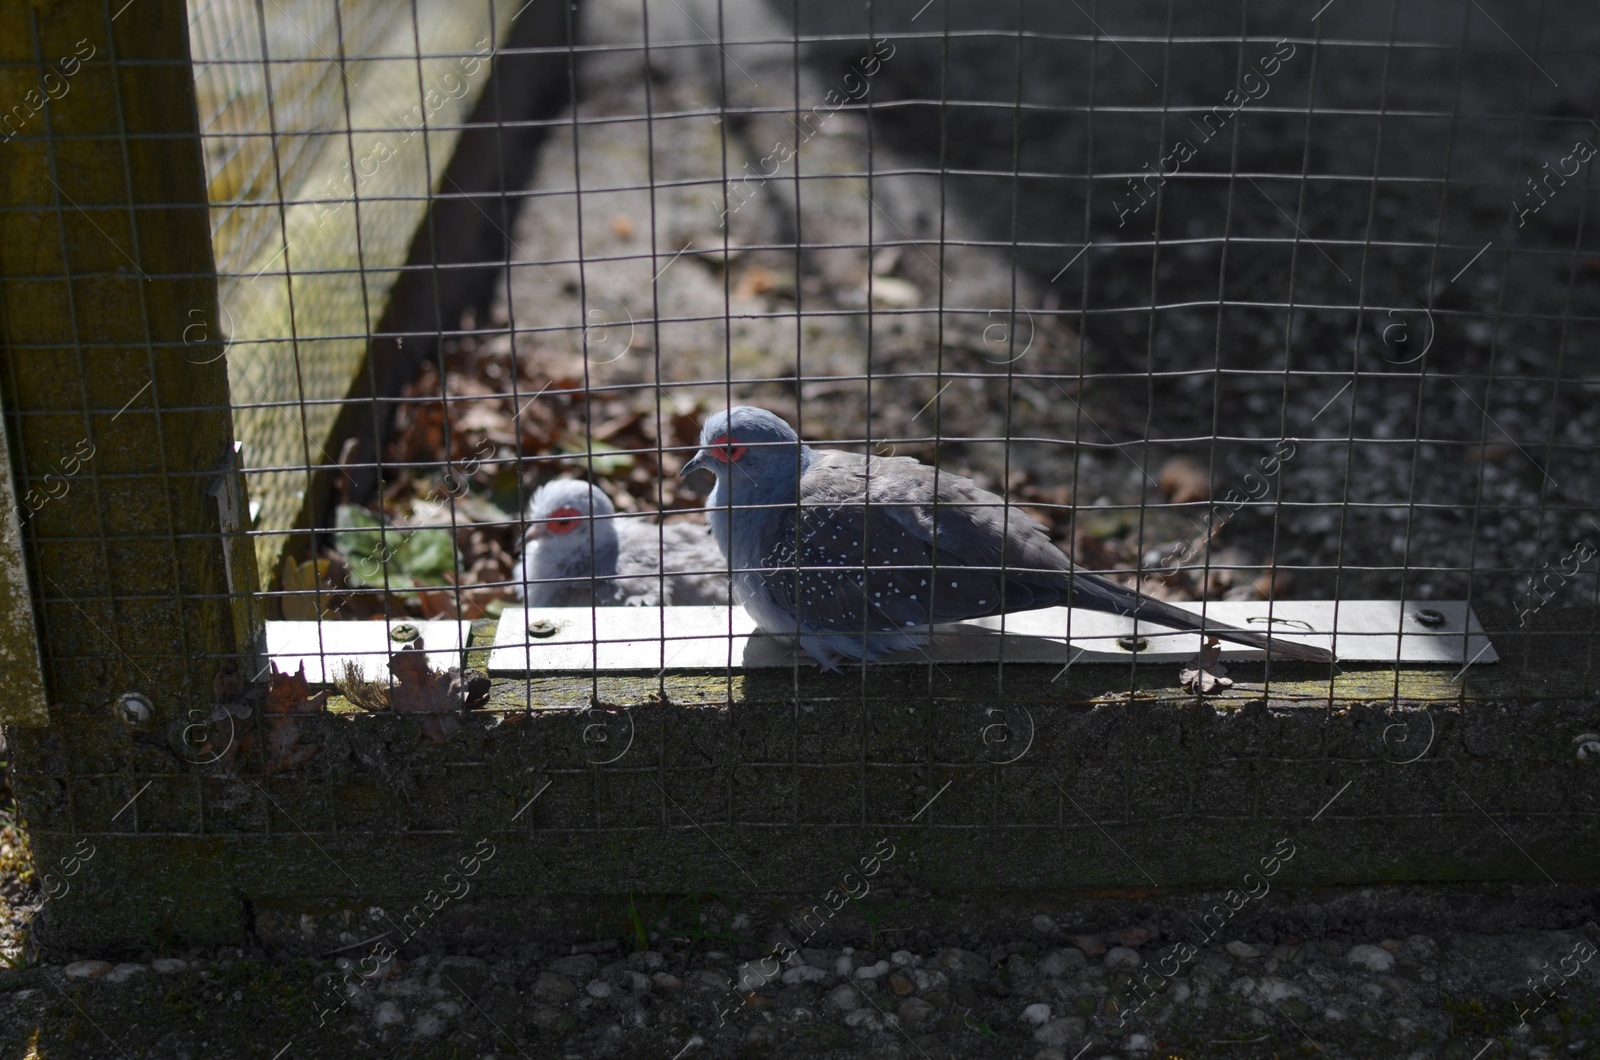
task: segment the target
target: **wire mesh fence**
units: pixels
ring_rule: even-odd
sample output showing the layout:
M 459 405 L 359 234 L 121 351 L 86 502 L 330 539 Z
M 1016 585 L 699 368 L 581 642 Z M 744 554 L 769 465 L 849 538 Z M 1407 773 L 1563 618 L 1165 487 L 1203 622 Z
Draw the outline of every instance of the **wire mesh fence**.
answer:
M 122 873 L 192 933 L 253 916 L 289 936 L 303 896 L 411 892 L 462 833 L 564 835 L 583 854 L 554 867 L 529 843 L 499 898 L 573 886 L 670 891 L 741 879 L 758 849 L 790 891 L 821 883 L 811 838 L 875 828 L 964 837 L 938 878 L 955 888 L 994 886 L 989 835 L 1082 852 L 1107 821 L 1148 825 L 1127 843 L 1164 886 L 1219 881 L 1228 855 L 1188 834 L 1264 836 L 1283 814 L 1318 820 L 1352 786 L 1350 760 L 1422 768 L 1333 810 L 1350 828 L 1309 882 L 1370 878 L 1397 863 L 1459 877 L 1516 879 L 1526 866 L 1474 862 L 1459 837 L 1454 772 L 1495 812 L 1531 813 L 1527 848 L 1562 878 L 1589 872 L 1581 802 L 1547 766 L 1551 742 L 1514 728 L 1362 730 L 1360 715 L 1280 711 L 1285 739 L 1268 754 L 1241 720 L 1185 744 L 1160 715 L 1088 710 L 1112 698 L 1226 691 L 1229 678 L 1201 646 L 1106 609 L 1005 613 L 965 577 L 1091 574 L 1283 643 L 1328 647 L 1349 665 L 1234 666 L 1235 701 L 1472 705 L 1526 689 L 1593 695 L 1597 638 L 1597 287 L 1600 259 L 1592 231 L 1596 29 L 1580 4 L 1549 2 L 1518 22 L 1494 6 L 1256 3 L 1117 7 L 942 0 L 830 5 L 724 0 L 368 4 L 217 2 L 191 6 L 186 28 L 112 2 L 64 30 L 39 13 L 0 13 L 8 199 L 1 242 L 6 407 L 19 521 L 6 604 L 34 622 L 53 726 L 21 745 L 18 780 L 42 851 L 90 836 L 120 841 L 78 893 L 114 925 Z M 753 565 L 721 548 L 711 474 L 781 485 L 787 440 L 705 428 L 738 404 L 769 409 L 818 450 L 873 456 L 863 482 L 931 482 L 911 516 L 893 516 L 818 563 L 777 534 Z M 971 621 L 869 667 L 847 649 L 891 608 L 863 598 L 892 583 L 914 620 L 954 593 Z M 777 595 L 793 573 L 847 577 L 792 591 L 845 630 L 828 653 L 783 644 L 790 616 L 749 586 Z M 1005 869 L 1017 887 L 1127 884 L 1125 865 L 1063 856 Z M 893 550 L 928 524 L 946 539 L 926 606 Z M 976 530 L 950 518 L 995 503 L 960 480 L 1014 503 Z M 335 877 L 300 845 L 310 835 L 361 875 Z M 393 841 L 406 871 L 375 870 L 370 844 Z M 148 834 L 196 844 L 163 861 Z M 848 505 L 815 539 L 856 531 Z M 419 739 L 394 738 L 394 714 L 416 715 Z M 1369 841 L 1376 820 L 1400 853 Z
M 621 600 L 668 603 L 669 534 L 647 544 L 654 512 L 692 526 L 705 508 L 705 482 L 677 480 L 708 411 L 753 402 L 776 410 L 806 438 L 860 452 L 932 461 L 1026 507 L 1075 561 L 1162 599 L 1454 600 L 1511 611 L 1523 629 L 1552 601 L 1593 605 L 1593 253 L 1586 223 L 1594 122 L 1582 111 L 1587 41 L 1563 9 L 1522 28 L 1473 8 L 1447 20 L 1376 4 L 1129 12 L 1113 32 L 1093 12 L 941 2 L 820 9 L 778 4 L 617 3 L 563 13 L 570 40 L 521 48 L 507 42 L 517 10 L 413 7 L 401 19 L 365 6 L 196 4 L 188 27 L 221 305 L 191 307 L 177 323 L 188 363 L 226 359 L 250 502 L 241 519 L 259 570 L 227 591 L 282 619 L 477 619 L 527 598 L 541 522 L 528 518 L 536 487 L 563 476 L 595 480 L 609 493 L 621 537 L 657 566 L 655 593 Z M 487 264 L 417 260 L 414 245 L 436 246 L 440 204 L 470 206 L 504 241 L 492 289 L 444 296 L 441 275 Z M 527 183 L 488 210 L 446 172 L 461 133 L 481 129 L 538 148 Z M 561 113 L 505 122 L 483 94 L 496 56 L 522 54 L 562 72 L 573 100 Z M 31 511 L 83 466 L 101 489 L 88 435 L 45 479 L 19 483 Z M 24 93 L 7 126 L 12 136 L 76 147 Z M 88 37 L 40 85 L 52 99 L 95 61 Z M 436 354 L 405 378 L 383 368 L 409 342 Z M 409 330 L 394 301 L 431 300 L 430 328 Z M 54 212 L 96 221 L 57 183 Z M 583 525 L 592 553 L 613 535 L 604 518 Z M 56 532 L 34 521 L 36 549 Z M 694 569 L 716 575 L 713 550 Z
M 1286 885 L 1592 879 L 1596 735 L 1600 251 L 1590 228 L 1600 29 L 1579 2 L 1058 5 L 929 0 L 813 5 L 777 0 L 193 3 L 163 0 L 0 10 L 0 336 L 14 521 L 0 540 L 0 672 L 38 706 L 0 705 L 39 863 L 84 865 L 50 900 L 56 940 L 247 937 L 382 962 L 426 931 L 494 942 L 555 924 L 561 898 L 595 900 L 572 918 L 651 943 L 641 908 L 702 909 L 702 894 L 772 896 L 801 946 L 842 865 L 883 867 L 879 898 L 943 896 L 911 914 L 964 927 L 972 895 L 1223 886 L 1277 849 Z M 1283 647 L 1330 648 L 1343 666 L 1209 650 L 1130 615 L 1090 574 Z M 434 883 L 476 850 L 475 897 L 432 920 Z M 741 559 L 731 500 L 792 518 Z M 818 525 L 786 488 L 801 471 L 847 497 Z M 717 421 L 740 405 L 768 409 L 817 451 L 806 457 L 772 421 Z M 967 619 L 921 638 L 941 599 Z M 897 548 L 941 549 L 936 565 L 902 564 Z M 858 666 L 872 636 L 901 652 Z M 1195 926 L 1175 905 L 1167 940 Z M 916 637 L 876 628 L 909 615 Z
M 503 139 L 545 133 L 528 187 L 513 193 L 502 279 L 442 328 L 398 335 L 441 352 L 355 432 L 334 430 L 374 314 L 324 330 L 285 306 L 230 330 L 235 406 L 255 499 L 271 617 L 490 617 L 524 596 L 523 534 L 534 489 L 555 477 L 593 478 L 610 491 L 624 538 L 644 548 L 643 514 L 704 509 L 704 483 L 676 481 L 708 411 L 760 402 L 820 443 L 929 460 L 1026 505 L 1077 562 L 1167 599 L 1464 600 L 1533 620 L 1548 598 L 1592 605 L 1593 265 L 1585 221 L 1590 199 L 1582 33 L 1550 41 L 1472 8 L 1447 18 L 1359 3 L 1306 12 L 1275 4 L 1106 15 L 1032 5 L 940 3 L 929 5 L 587 4 L 577 45 L 531 50 L 569 68 L 574 103 L 566 113 L 496 128 Z M 353 304 L 426 206 L 459 195 L 436 175 L 466 113 L 431 112 L 489 64 L 442 45 L 421 8 L 403 33 L 366 15 L 204 7 L 192 22 L 216 243 L 237 288 L 309 272 L 303 303 Z M 363 117 L 360 67 L 382 67 L 381 31 L 395 33 L 413 121 Z M 365 187 L 410 141 L 414 124 L 440 136 L 410 184 L 377 191 Z M 338 223 L 336 259 L 297 265 L 292 229 Z M 279 115 L 268 121 L 265 58 L 282 56 Z M 486 9 L 475 32 L 493 40 L 509 17 Z M 263 390 L 248 364 L 279 373 Z M 317 533 L 285 536 L 294 517 Z

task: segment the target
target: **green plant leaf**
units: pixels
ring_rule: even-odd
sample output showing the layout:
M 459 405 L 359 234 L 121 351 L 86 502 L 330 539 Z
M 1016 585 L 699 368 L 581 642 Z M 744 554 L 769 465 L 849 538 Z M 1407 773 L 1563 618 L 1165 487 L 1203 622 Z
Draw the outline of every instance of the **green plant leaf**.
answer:
M 455 551 L 451 532 L 442 528 L 423 528 L 407 532 L 395 551 L 393 562 L 402 574 L 417 579 L 417 583 L 433 585 L 449 584 L 441 575 L 455 568 Z
M 345 560 L 349 569 L 348 580 L 353 587 L 387 587 L 392 590 L 406 590 L 424 586 L 441 586 L 451 584 L 445 574 L 455 569 L 456 555 L 453 536 L 448 529 L 437 527 L 406 529 L 391 526 L 366 509 L 351 505 L 339 505 L 335 513 L 335 531 L 332 536 L 334 547 Z
M 631 470 L 635 463 L 634 455 L 606 442 L 586 439 L 576 432 L 568 432 L 561 437 L 558 444 L 570 453 L 570 458 L 586 469 L 590 469 L 592 453 L 592 474 L 602 477 L 611 477 Z

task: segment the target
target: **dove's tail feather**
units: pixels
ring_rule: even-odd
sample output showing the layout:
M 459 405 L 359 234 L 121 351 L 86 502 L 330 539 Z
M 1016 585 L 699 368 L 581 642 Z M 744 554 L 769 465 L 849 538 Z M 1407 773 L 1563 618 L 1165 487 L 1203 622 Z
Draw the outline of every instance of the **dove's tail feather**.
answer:
M 1182 630 L 1200 632 L 1228 641 L 1269 651 L 1270 656 L 1303 661 L 1323 663 L 1334 662 L 1334 655 L 1325 649 L 1293 641 L 1259 632 L 1240 629 L 1168 604 L 1098 577 L 1076 572 L 1073 586 L 1073 604 L 1123 615 L 1130 618 Z

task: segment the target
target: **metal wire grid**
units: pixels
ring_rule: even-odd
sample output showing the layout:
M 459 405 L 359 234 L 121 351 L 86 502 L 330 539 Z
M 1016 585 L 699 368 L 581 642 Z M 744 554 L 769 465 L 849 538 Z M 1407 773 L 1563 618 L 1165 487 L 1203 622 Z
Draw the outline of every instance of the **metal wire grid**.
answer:
M 1021 239 L 1021 229 L 1016 221 L 1021 196 L 1014 196 L 1011 239 L 950 239 L 943 230 L 947 202 L 946 185 L 952 172 L 945 159 L 947 142 L 942 136 L 939 145 L 939 163 L 933 166 L 899 166 L 881 171 L 874 160 L 874 123 L 867 124 L 868 165 L 864 172 L 805 172 L 798 163 L 791 176 L 796 216 L 802 216 L 802 189 L 809 182 L 859 176 L 867 182 L 868 192 L 887 175 L 932 175 L 939 180 L 940 207 L 938 246 L 941 270 L 947 249 L 956 247 L 1049 251 L 1065 256 L 1083 249 L 1084 279 L 1079 288 L 1080 303 L 1075 310 L 1056 310 L 1052 314 L 1078 323 L 1083 336 L 1093 342 L 1094 323 L 1101 318 L 1128 317 L 1145 321 L 1148 330 L 1148 353 L 1157 349 L 1157 315 L 1191 308 L 1190 304 L 1156 298 L 1154 278 L 1159 274 L 1162 246 L 1216 247 L 1224 253 L 1231 247 L 1255 244 L 1289 249 L 1294 269 L 1307 256 L 1304 245 L 1312 242 L 1301 225 L 1302 216 L 1292 221 L 1296 234 L 1275 236 L 1240 234 L 1233 231 L 1234 213 L 1231 209 L 1225 214 L 1222 234 L 1185 240 L 1161 239 L 1123 241 L 1116 246 L 1086 246 L 1095 240 L 1072 240 Z M 1194 369 L 1128 371 L 1128 372 L 1096 370 L 1091 373 L 1080 360 L 1075 371 L 1035 372 L 1017 370 L 1013 361 L 1006 365 L 1006 408 L 1015 407 L 1018 389 L 1037 384 L 1073 383 L 1079 393 L 1091 381 L 1144 383 L 1151 394 L 1158 383 L 1190 375 L 1210 379 L 1215 393 L 1226 380 L 1254 375 L 1280 376 L 1286 393 L 1291 382 L 1327 377 L 1329 384 L 1340 381 L 1356 382 L 1348 372 L 1324 371 L 1323 373 L 1289 368 L 1289 357 L 1281 368 L 1223 367 L 1224 310 L 1239 307 L 1228 298 L 1220 272 L 1217 297 L 1210 303 L 1219 310 L 1216 328 L 1216 365 Z M 1380 191 L 1395 184 L 1404 184 L 1427 179 L 1401 175 L 1392 177 L 1379 172 L 1380 150 L 1373 153 L 1373 171 L 1369 177 L 1323 173 L 1312 170 L 1310 141 L 1297 177 L 1303 187 L 1311 181 L 1334 180 L 1369 188 L 1368 232 L 1358 239 L 1322 238 L 1314 241 L 1324 254 L 1328 248 L 1359 246 L 1363 248 L 1363 265 L 1368 251 L 1401 249 L 1427 252 L 1430 268 L 1449 252 L 1464 255 L 1477 249 L 1473 243 L 1437 238 L 1430 240 L 1377 239 L 1372 237 Z M 1073 108 L 1024 103 L 1021 91 L 1027 72 L 1025 42 L 1040 40 L 1068 41 L 1083 46 L 1096 55 L 1107 42 L 1100 34 L 1040 34 L 1022 28 L 1010 35 L 1018 57 L 1015 76 L 1016 98 L 1011 105 L 1014 142 L 1020 146 L 1014 152 L 1010 169 L 990 167 L 963 169 L 960 176 L 1009 179 L 1018 187 L 1024 179 L 1059 179 L 1048 171 L 1024 171 L 1021 164 L 1021 118 L 1027 110 L 1087 116 L 1091 124 L 1107 107 L 1096 107 L 1093 76 L 1090 80 L 1090 99 L 1082 105 Z M 1581 253 L 1586 249 L 1584 220 L 1591 190 L 1586 171 L 1581 197 L 1572 197 L 1582 203 L 1571 250 L 1565 254 L 1549 247 L 1527 249 L 1512 246 L 1500 253 L 1502 281 L 1513 271 L 1512 263 L 1540 256 L 1565 256 L 1570 281 L 1559 312 L 1509 311 L 1501 301 L 1494 314 L 1496 326 L 1506 321 L 1559 321 L 1564 343 L 1571 332 L 1585 326 L 1592 327 L 1597 318 L 1593 313 L 1577 313 L 1570 310 L 1576 278 L 1581 274 Z M 1152 278 L 1150 301 L 1147 306 L 1105 306 L 1100 304 L 1088 280 L 1091 266 L 1105 254 L 1148 253 Z M 1307 571 L 1322 568 L 1342 577 L 1347 570 L 1406 571 L 1429 575 L 1466 575 L 1460 582 L 1471 597 L 1480 574 L 1507 575 L 1516 578 L 1532 572 L 1536 565 L 1519 563 L 1489 565 L 1479 562 L 1475 549 L 1465 564 L 1419 564 L 1407 552 L 1398 567 L 1354 561 L 1346 555 L 1342 532 L 1333 562 L 1306 566 Z M 1108 436 L 1098 441 L 1079 419 L 1075 424 L 1073 439 L 1020 436 L 1012 433 L 1009 416 L 1002 429 L 962 439 L 975 448 L 980 442 L 1005 447 L 1003 465 L 1009 469 L 1010 446 L 1033 442 L 1067 446 L 1071 456 L 1074 482 L 1080 467 L 1080 461 L 1086 452 L 1124 455 L 1133 438 L 1119 441 Z M 952 310 L 992 311 L 992 306 L 949 307 L 944 304 L 944 290 L 939 288 L 939 304 L 933 308 L 893 309 L 875 307 L 870 300 L 864 308 L 810 309 L 803 303 L 804 293 L 797 290 L 793 312 L 775 312 L 766 315 L 795 320 L 796 348 L 804 347 L 805 325 L 811 319 L 857 317 L 872 322 L 895 317 L 937 314 L 942 335 L 944 318 Z M 778 373 L 734 372 L 731 338 L 724 340 L 726 372 L 721 379 L 701 378 L 687 380 L 664 379 L 659 355 L 655 363 L 656 378 L 651 387 L 660 391 L 704 392 L 708 388 L 719 387 L 728 403 L 737 400 L 740 393 L 761 385 L 788 386 L 792 377 Z M 1338 512 L 1342 528 L 1351 511 L 1363 507 L 1405 512 L 1408 530 L 1421 512 L 1447 511 L 1460 505 L 1444 501 L 1424 501 L 1412 494 L 1403 499 L 1352 500 L 1353 481 L 1347 483 L 1344 497 L 1277 501 L 1279 508 L 1302 508 Z M 507 124 L 507 131 L 569 127 L 578 134 L 582 129 L 623 121 L 643 121 L 651 128 L 668 115 L 654 111 L 649 105 L 643 113 L 622 116 L 585 116 L 577 72 L 573 74 L 573 86 L 580 103 L 569 117 L 553 120 Z M 885 240 L 878 238 L 870 212 L 866 242 L 761 242 L 744 248 L 748 250 L 792 250 L 797 260 L 805 253 L 825 250 L 857 250 L 869 253 L 887 246 L 921 246 L 922 239 Z M 1362 316 L 1392 309 L 1388 304 L 1370 305 L 1364 298 L 1349 303 L 1333 299 L 1290 298 L 1243 307 L 1295 314 L 1308 312 L 1356 313 L 1359 329 Z M 852 39 L 850 35 L 802 34 L 798 29 L 798 13 L 795 16 L 795 31 L 789 37 L 719 38 L 714 50 L 729 59 L 729 49 L 785 44 L 799 57 L 800 50 Z M 551 334 L 564 331 L 582 337 L 585 329 L 582 326 L 518 323 L 508 319 L 506 327 L 465 327 L 431 334 L 437 339 L 485 338 L 510 333 L 513 337 Z M 935 398 L 935 426 L 930 434 L 899 433 L 886 436 L 883 433 L 848 430 L 830 432 L 842 443 L 871 446 L 885 444 L 931 443 L 950 440 L 940 430 L 943 404 Z M 1414 444 L 1414 455 L 1423 451 L 1414 443 L 1460 444 L 1458 438 L 1428 438 L 1419 417 L 1411 439 L 1377 436 L 1359 437 L 1354 429 L 1355 405 L 1350 412 L 1351 429 L 1347 437 L 1325 440 L 1331 446 L 1342 446 L 1352 458 L 1366 445 Z M 1554 373 L 1497 374 L 1492 363 L 1483 375 L 1463 375 L 1460 378 L 1487 382 L 1552 383 L 1552 409 L 1555 401 L 1555 392 L 1564 384 L 1592 386 L 1592 381 L 1583 377 L 1565 375 L 1565 345 L 1558 359 Z M 652 180 L 645 185 L 630 184 L 584 188 L 577 176 L 580 161 L 576 148 L 573 155 L 575 180 L 571 190 L 531 191 L 524 196 L 530 208 L 539 208 L 538 200 L 568 195 L 580 203 L 583 196 L 599 192 L 646 189 L 653 196 L 672 184 Z M 1403 116 L 1446 120 L 1453 128 L 1458 121 L 1477 119 L 1503 120 L 1513 116 L 1524 142 L 1535 116 L 1525 111 L 1509 116 L 1506 112 L 1435 109 L 1406 111 Z M 720 316 L 655 312 L 650 316 L 650 327 L 659 334 L 662 324 L 703 324 L 721 322 L 726 334 L 732 325 L 731 289 L 732 271 L 724 272 L 725 312 Z M 1084 172 L 1080 179 L 1085 190 L 1085 217 L 1093 208 L 1093 190 L 1097 184 L 1110 183 L 1112 186 L 1143 175 L 1132 167 L 1097 173 L 1095 156 L 1090 152 L 1083 161 Z M 1401 44 L 1392 37 L 1388 42 L 1339 41 L 1325 42 L 1320 39 L 1320 25 L 1310 38 L 1301 42 L 1316 50 L 1318 47 L 1375 48 L 1387 56 L 1396 54 L 1402 47 L 1451 49 L 1449 44 L 1434 45 Z M 1262 436 L 1246 433 L 1224 433 L 1219 404 L 1211 433 L 1161 439 L 1166 443 L 1209 442 L 1214 457 L 1219 443 L 1260 441 Z M 1138 500 L 1101 506 L 1105 509 L 1138 512 L 1142 532 L 1139 535 L 1139 553 L 1146 553 L 1141 523 L 1154 500 L 1149 491 L 1148 449 L 1145 461 L 1140 465 L 1142 480 Z M 1592 453 L 1593 445 L 1584 439 L 1564 442 L 1559 439 L 1554 418 L 1544 439 L 1523 439 L 1538 443 L 1541 454 Z M 873 329 L 868 327 L 869 372 L 851 375 L 849 372 L 807 378 L 804 361 L 797 357 L 797 376 L 818 382 L 862 382 L 869 396 L 876 376 L 870 371 Z M 208 159 L 228 161 L 239 157 L 237 134 L 219 129 L 208 137 Z M 554 257 L 535 262 L 538 267 L 576 264 L 581 276 L 590 267 L 633 258 L 631 255 L 596 256 L 594 259 L 581 253 L 567 258 Z M 936 364 L 932 372 L 904 374 L 903 379 L 926 379 L 936 389 L 953 378 L 961 378 L 964 373 L 945 368 L 945 343 L 937 343 Z M 949 28 L 949 7 L 941 5 L 946 26 L 940 30 L 901 34 L 901 40 L 928 39 L 948 53 L 949 43 L 962 34 Z M 439 398 L 445 406 L 490 398 L 508 397 L 519 403 L 528 396 L 514 385 L 505 394 L 451 396 L 446 390 L 442 372 Z M 1475 521 L 1492 513 L 1524 511 L 1523 506 L 1515 503 L 1499 506 L 1482 497 L 1485 478 L 1481 471 L 1477 479 L 1478 502 L 1472 506 Z M 1379 124 L 1398 118 L 1386 101 L 1375 109 L 1347 108 L 1341 116 L 1372 120 Z M 769 107 L 713 108 L 693 113 L 697 118 L 715 115 L 727 120 L 772 112 Z M 636 257 L 658 268 L 669 263 L 671 256 L 660 244 L 660 236 L 652 214 L 650 254 Z M 1563 511 L 1569 514 L 1586 510 L 1580 507 L 1560 509 L 1551 505 L 1540 505 L 1535 540 L 1539 550 L 1548 551 L 1546 537 L 1547 514 Z M 50 534 L 51 544 L 94 544 L 104 551 L 109 542 L 97 536 L 72 533 Z M 627 52 L 635 47 L 622 45 L 579 45 L 566 50 L 582 59 L 605 53 Z M 709 49 L 700 41 L 649 42 L 648 39 L 636 47 L 647 57 L 651 49 Z M 1164 98 L 1160 106 L 1117 107 L 1118 119 L 1129 113 L 1159 115 L 1164 120 L 1173 109 Z M 583 393 L 593 395 L 627 391 L 632 384 L 609 384 L 585 378 Z M 430 462 L 385 462 L 380 460 L 375 470 L 380 474 L 425 469 Z M 944 74 L 947 66 L 940 64 L 940 92 L 936 100 L 911 100 L 930 104 L 945 112 L 959 102 L 947 98 Z M 221 217 L 254 201 L 247 193 L 231 199 L 212 200 Z M 1485 454 L 1489 450 L 1494 418 L 1485 413 L 1482 438 L 1466 444 Z M 520 440 L 510 456 L 496 459 L 514 461 L 520 467 L 548 458 L 520 451 Z M 795 64 L 795 102 L 791 112 L 797 118 L 804 110 L 804 100 L 800 98 L 800 63 Z M 858 109 L 870 117 L 891 106 L 869 97 Z M 1247 174 L 1232 171 L 1199 175 L 1203 180 L 1224 180 L 1234 186 L 1236 178 Z M 1443 181 L 1445 188 L 1494 183 L 1452 178 L 1447 170 Z M 1187 566 L 1199 569 L 1204 574 L 1223 566 L 1212 562 L 1208 549 L 1203 553 L 1201 562 Z M 804 400 L 796 403 L 793 419 L 805 435 L 807 432 Z M 1309 127 L 1315 113 L 1315 107 L 1285 108 L 1286 113 L 1304 117 Z M 1151 437 L 1154 420 L 1154 400 L 1148 401 L 1144 437 Z M 308 454 L 305 466 L 284 465 L 266 470 L 309 471 L 316 461 Z M 235 401 L 236 408 L 281 406 L 284 402 Z M 1472 310 L 1436 309 L 1437 315 L 1471 318 Z M 118 410 L 93 409 L 86 392 L 81 405 L 91 416 Z M 1429 377 L 1440 378 L 1428 370 L 1419 371 L 1416 382 L 1419 392 Z M 1170 58 L 1172 48 L 1188 42 L 1172 37 L 1162 42 Z M 710 186 L 725 187 L 730 175 L 724 158 L 721 179 Z M 1279 429 L 1287 427 L 1287 400 L 1279 410 Z M 721 88 L 726 92 L 728 75 L 726 64 L 720 67 Z M 301 398 L 298 404 L 307 405 L 336 399 Z M 1539 497 L 1545 499 L 1545 490 L 1554 479 L 1540 480 Z M 170 411 L 184 411 L 180 403 L 164 402 L 163 407 Z M 1008 349 L 1014 350 L 1015 326 L 1008 330 Z M 101 476 L 98 470 L 90 470 L 98 494 Z M 1453 48 L 1465 56 L 1465 35 Z M 1259 173 L 1251 177 L 1283 179 L 1281 174 Z M 1540 48 L 1537 54 L 1546 58 L 1559 54 Z M 632 449 L 626 452 L 641 454 L 661 450 Z M 175 543 L 189 534 L 171 534 L 171 540 Z M 451 512 L 451 529 L 457 528 L 455 511 Z M 1546 122 L 1561 122 L 1563 117 L 1539 119 Z M 580 306 L 587 285 L 580 283 Z M 1098 60 L 1088 63 L 1091 70 L 1099 70 Z M 663 419 L 657 404 L 658 433 Z M 1277 521 L 1274 520 L 1273 542 L 1277 544 Z M 1298 208 L 1304 210 L 1306 195 L 1302 194 Z M 284 206 L 300 200 L 285 196 Z M 87 374 L 80 360 L 80 378 Z M 309 595 L 320 596 L 321 589 L 311 590 Z M 1017 284 L 1017 272 L 1012 270 L 1012 283 Z M 671 114 L 672 117 L 688 116 L 690 112 Z M 140 599 L 139 593 L 129 594 L 129 599 Z M 660 302 L 653 285 L 653 301 Z M 588 319 L 587 306 L 580 319 Z M 1504 292 L 1508 287 L 1503 281 L 1499 289 Z M 1537 76 L 1530 67 L 1529 80 Z M 450 193 L 442 192 L 436 198 L 448 197 Z M 525 501 L 525 492 L 519 493 L 519 500 Z M 1518 439 L 1512 438 L 1512 444 L 1520 447 Z M 1419 458 L 1412 456 L 1414 469 Z M 25 420 L 31 413 L 19 413 Z M 1480 460 L 1480 469 L 1489 464 Z M 896 101 L 894 107 L 908 101 Z M 697 182 L 683 182 L 694 187 Z
M 277 224 L 271 209 L 249 209 L 273 202 L 278 181 L 297 187 L 329 137 L 335 134 L 341 115 L 337 83 L 345 71 L 327 42 L 343 40 L 350 54 L 368 55 L 389 23 L 389 13 L 380 4 L 364 3 L 337 5 L 298 0 L 253 4 L 237 0 L 197 0 L 190 11 L 190 32 L 198 108 L 213 210 L 213 241 L 219 273 L 241 273 Z M 275 67 L 270 102 L 277 113 L 269 113 L 268 64 Z

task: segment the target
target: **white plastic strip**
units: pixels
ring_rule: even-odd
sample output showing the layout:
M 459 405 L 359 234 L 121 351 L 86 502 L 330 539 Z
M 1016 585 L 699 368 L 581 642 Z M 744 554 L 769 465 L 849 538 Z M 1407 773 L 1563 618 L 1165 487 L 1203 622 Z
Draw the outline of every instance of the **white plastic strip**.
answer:
M 507 609 L 502 613 L 489 663 L 490 675 L 602 671 L 648 672 L 783 667 L 810 662 L 781 638 L 760 634 L 743 608 L 708 607 Z M 1203 605 L 1206 616 L 1219 622 L 1334 650 L 1340 662 L 1428 663 L 1442 665 L 1496 662 L 1498 657 L 1482 627 L 1463 601 L 1340 601 L 1214 602 Z M 1202 644 L 1200 636 L 1141 623 L 1136 636 L 1131 620 L 1098 612 L 1053 608 L 942 627 L 926 649 L 889 656 L 885 663 L 1032 662 L 1050 664 L 1139 661 L 1169 663 L 1194 657 Z M 1264 651 L 1222 642 L 1222 659 L 1261 659 Z M 1201 603 L 1176 605 L 1199 614 Z
M 279 672 L 295 673 L 303 662 L 308 682 L 314 685 L 330 684 L 341 673 L 346 662 L 357 664 L 368 680 L 385 681 L 389 678 L 388 661 L 391 653 L 420 637 L 430 664 L 436 671 L 463 666 L 463 654 L 469 635 L 470 623 L 452 620 L 435 621 L 399 620 L 393 622 L 373 621 L 267 621 L 266 626 L 267 654 Z M 419 635 L 412 638 L 407 626 Z M 254 679 L 265 680 L 264 673 Z M 399 629 L 399 640 L 393 635 Z

